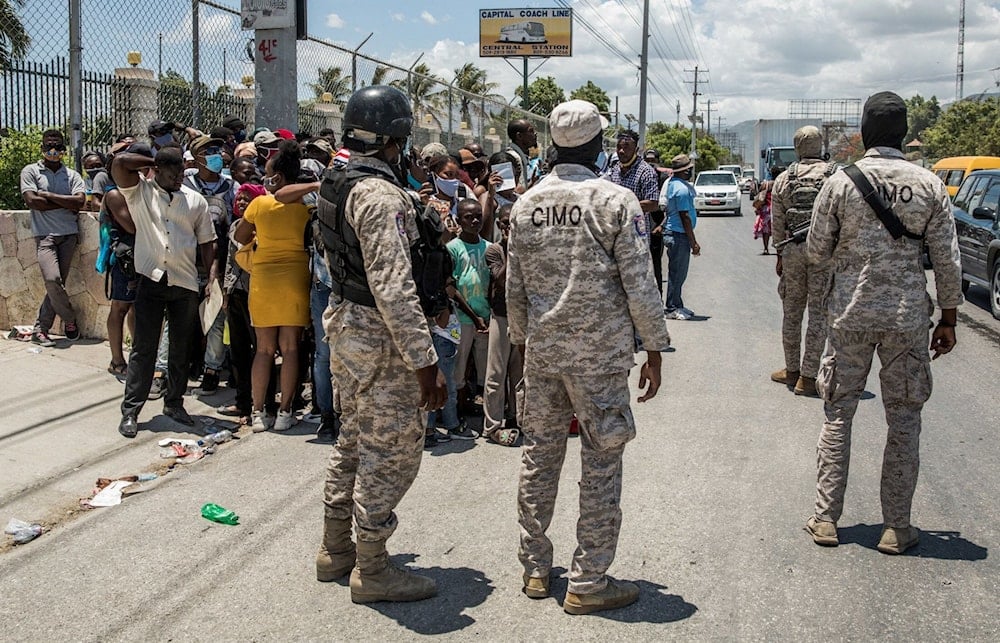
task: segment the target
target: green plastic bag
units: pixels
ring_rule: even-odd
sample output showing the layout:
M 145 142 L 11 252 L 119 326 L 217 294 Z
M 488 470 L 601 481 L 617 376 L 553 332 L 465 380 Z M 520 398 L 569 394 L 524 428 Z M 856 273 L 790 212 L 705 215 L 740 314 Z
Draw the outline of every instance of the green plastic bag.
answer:
M 233 512 L 213 503 L 207 503 L 201 509 L 201 515 L 207 519 L 216 522 L 231 525 L 237 525 L 239 522 L 239 517 Z

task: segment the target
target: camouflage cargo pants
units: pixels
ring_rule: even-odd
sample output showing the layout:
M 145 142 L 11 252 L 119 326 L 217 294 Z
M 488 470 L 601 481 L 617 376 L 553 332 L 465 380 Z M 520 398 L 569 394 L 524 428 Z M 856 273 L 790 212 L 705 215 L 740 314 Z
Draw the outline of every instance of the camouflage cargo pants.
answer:
M 829 269 L 809 263 L 806 258 L 806 247 L 803 243 L 786 245 L 782 251 L 782 275 L 779 279 L 778 292 L 781 298 L 783 311 L 782 330 L 782 340 L 785 358 L 785 366 L 788 371 L 800 371 L 803 377 L 816 377 L 827 336 L 827 314 L 824 301 L 830 274 Z M 804 347 L 802 352 L 802 333 L 803 317 L 808 307 L 808 317 Z
M 880 371 L 881 391 L 888 429 L 881 476 L 881 502 L 885 527 L 909 527 L 911 506 L 919 469 L 919 439 L 921 428 L 921 411 L 932 390 L 928 331 L 924 329 L 905 331 L 845 331 L 830 329 L 830 348 L 820 368 L 817 386 L 824 401 L 825 419 L 817 446 L 818 476 L 815 515 L 820 520 L 837 522 L 842 515 L 849 468 L 852 421 L 871 368 L 873 353 L 877 352 L 881 363 Z
M 552 520 L 561 471 L 566 451 L 569 422 L 574 411 L 579 419 L 582 467 L 579 502 L 580 511 L 577 527 L 578 546 L 573 557 L 569 578 L 569 591 L 579 594 L 596 593 L 607 587 L 606 572 L 614 559 L 621 522 L 622 456 L 626 443 L 635 436 L 635 427 L 630 408 L 627 372 L 617 374 L 585 377 L 571 376 L 527 375 L 525 379 L 523 430 L 525 435 L 518 492 L 518 508 L 521 531 L 519 557 L 527 574 L 534 577 L 547 577 L 552 567 L 553 546 L 546 532 Z
M 386 330 L 361 329 L 344 325 L 337 320 L 335 311 L 329 308 L 323 319 L 331 351 L 331 371 L 338 394 L 342 424 L 339 438 L 332 450 L 325 487 L 326 517 L 347 520 L 353 516 L 359 540 L 370 541 L 386 539 L 395 531 L 397 520 L 394 510 L 413 482 L 418 472 L 423 449 L 424 421 L 419 407 L 419 390 L 413 374 L 405 365 Z

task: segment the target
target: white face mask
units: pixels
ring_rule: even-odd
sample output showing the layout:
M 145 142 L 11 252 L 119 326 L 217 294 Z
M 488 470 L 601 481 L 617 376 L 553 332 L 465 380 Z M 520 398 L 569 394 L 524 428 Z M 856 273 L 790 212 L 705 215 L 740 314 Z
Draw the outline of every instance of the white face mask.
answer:
M 444 179 L 434 175 L 434 182 L 437 189 L 442 193 L 451 198 L 454 197 L 461 182 L 459 179 Z

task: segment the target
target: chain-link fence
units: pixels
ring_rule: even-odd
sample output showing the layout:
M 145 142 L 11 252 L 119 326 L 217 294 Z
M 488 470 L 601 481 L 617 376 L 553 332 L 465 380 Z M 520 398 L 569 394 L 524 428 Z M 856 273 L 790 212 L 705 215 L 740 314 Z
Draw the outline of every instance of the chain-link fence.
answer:
M 253 32 L 241 30 L 238 0 L 160 0 L 150 3 L 121 0 L 0 0 L 0 29 L 0 142 L 31 127 L 64 129 L 76 149 L 106 149 L 121 133 L 145 136 L 148 123 L 158 117 L 206 129 L 221 123 L 223 115 L 234 114 L 253 124 L 254 48 Z M 321 39 L 311 37 L 297 43 L 299 124 L 271 124 L 315 133 L 330 122 L 329 102 L 341 106 L 355 89 L 372 84 L 390 84 L 411 96 L 417 123 L 414 145 L 437 139 L 452 149 L 472 140 L 506 141 L 506 125 L 512 118 L 527 118 L 535 125 L 542 148 L 549 142 L 546 118 L 511 106 L 504 97 L 473 89 L 485 85 L 485 78 L 457 75 L 450 81 L 431 75 L 426 66 L 405 68 L 372 58 Z

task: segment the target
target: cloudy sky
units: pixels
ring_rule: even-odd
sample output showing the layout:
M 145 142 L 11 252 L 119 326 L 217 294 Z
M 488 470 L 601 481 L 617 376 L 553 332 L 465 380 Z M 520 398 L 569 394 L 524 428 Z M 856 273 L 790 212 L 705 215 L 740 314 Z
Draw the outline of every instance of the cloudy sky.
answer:
M 723 127 L 752 118 L 778 118 L 788 116 L 788 99 L 863 98 L 877 91 L 891 89 L 906 97 L 918 93 L 948 102 L 954 98 L 960 0 L 792 0 L 651 0 L 650 88 L 649 119 L 673 122 L 678 98 L 684 115 L 691 111 L 691 72 L 695 65 L 709 70 L 707 85 L 701 88 L 700 110 L 712 99 L 713 129 L 721 115 Z M 488 70 L 491 80 L 501 83 L 501 92 L 510 98 L 521 77 L 502 60 L 478 58 L 478 8 L 556 7 L 556 1 L 502 3 L 441 0 L 431 3 L 379 0 L 356 2 L 309 0 L 310 32 L 353 48 L 371 32 L 375 34 L 362 50 L 407 68 L 421 52 L 433 72 L 449 80 L 457 67 L 470 60 Z M 615 53 L 579 23 L 574 25 L 573 57 L 546 61 L 537 74 L 553 76 L 567 92 L 591 80 L 620 100 L 620 112 L 638 114 L 638 52 L 641 46 L 641 0 L 573 0 L 567 3 L 619 53 Z M 1000 19 L 1000 0 L 967 0 L 964 95 L 995 89 L 1000 63 L 997 30 Z

